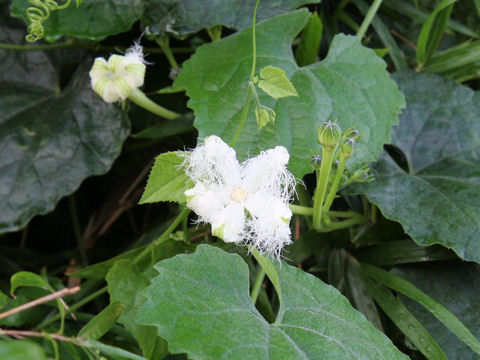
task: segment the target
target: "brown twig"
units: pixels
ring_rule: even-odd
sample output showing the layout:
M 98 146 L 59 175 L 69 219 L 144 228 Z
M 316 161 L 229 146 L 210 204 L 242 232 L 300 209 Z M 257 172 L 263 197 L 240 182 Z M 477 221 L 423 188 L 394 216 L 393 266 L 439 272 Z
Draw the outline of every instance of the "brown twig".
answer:
M 80 341 L 76 338 L 72 338 L 52 333 L 47 333 L 32 331 L 18 330 L 14 330 L 0 329 L 0 336 L 11 336 L 16 338 L 31 337 L 47 338 L 52 338 L 56 340 L 72 343 L 76 345 L 81 345 Z
M 411 42 L 405 37 L 399 33 L 394 30 L 390 30 L 393 35 L 397 37 L 403 41 L 414 50 L 417 51 L 417 49 L 416 45 Z
M 34 300 L 22 305 L 2 313 L 0 313 L 0 319 L 2 319 L 23 311 L 34 307 L 39 305 L 62 297 L 68 295 L 74 294 L 80 291 L 80 287 L 78 286 L 72 288 L 65 288 L 56 292 Z

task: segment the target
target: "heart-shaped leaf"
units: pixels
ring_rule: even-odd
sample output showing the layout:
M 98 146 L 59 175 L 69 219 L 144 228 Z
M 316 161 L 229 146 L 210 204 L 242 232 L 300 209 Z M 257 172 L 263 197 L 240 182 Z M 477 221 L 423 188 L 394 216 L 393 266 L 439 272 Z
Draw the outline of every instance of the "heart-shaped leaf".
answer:
M 392 133 L 392 144 L 404 153 L 407 169 L 400 167 L 389 154 L 385 153 L 373 167 L 375 181 L 356 186 L 351 192 L 360 192 L 366 194 L 369 200 L 377 204 L 387 218 L 400 222 L 407 233 L 420 245 L 440 244 L 452 249 L 462 258 L 480 262 L 480 243 L 477 238 L 480 231 L 480 152 L 480 94 L 464 86 L 456 84 L 439 76 L 409 72 L 402 72 L 395 75 L 401 90 L 405 93 L 408 106 L 400 118 L 400 124 Z
M 148 300 L 141 306 L 136 320 L 141 324 L 156 326 L 159 335 L 168 341 L 170 351 L 174 353 L 187 353 L 192 359 L 236 359 L 249 360 L 274 359 L 278 360 L 305 359 L 408 359 L 395 348 L 387 337 L 373 327 L 361 314 L 357 312 L 337 290 L 311 275 L 284 263 L 271 265 L 268 271 L 276 287 L 280 301 L 280 308 L 275 322 L 271 324 L 264 319 L 249 298 L 249 276 L 247 264 L 237 254 L 230 254 L 208 245 L 200 245 L 194 254 L 177 256 L 171 259 L 157 263 L 154 267 L 160 274 L 152 280 L 152 285 L 143 292 Z
M 271 108 L 277 113 L 276 120 L 257 132 L 257 126 L 254 106 L 250 107 L 246 122 L 235 148 L 240 160 L 277 145 L 284 145 L 291 153 L 290 168 L 298 178 L 311 171 L 310 160 L 312 153 L 320 153 L 315 127 L 323 122 L 337 118 L 341 127 L 345 129 L 352 126 L 361 132 L 357 151 L 347 164 L 350 169 L 378 159 L 384 143 L 390 142 L 391 126 L 397 123 L 397 115 L 404 104 L 404 98 L 386 70 L 386 64 L 373 50 L 363 47 L 356 37 L 339 34 L 334 38 L 329 53 L 323 61 L 304 67 L 298 67 L 291 50 L 292 41 L 308 21 L 310 15 L 307 10 L 303 9 L 257 24 L 257 68 L 261 69 L 270 65 L 283 69 L 300 97 L 288 97 L 276 100 L 265 94 L 260 94 L 260 103 Z M 195 126 L 199 131 L 199 138 L 214 134 L 222 137 L 225 142 L 231 141 L 238 127 L 246 97 L 252 61 L 252 38 L 251 29 L 247 29 L 234 35 L 200 47 L 190 60 L 184 62 L 184 68 L 175 81 L 175 86 L 185 88 L 190 99 L 188 104 L 195 112 Z
M 1 157 L 0 164 L 0 233 L 18 230 L 24 226 L 34 215 L 47 213 L 53 209 L 60 198 L 71 193 L 77 189 L 83 179 L 92 175 L 102 174 L 109 170 L 114 160 L 119 155 L 123 142 L 130 131 L 127 116 L 115 105 L 107 104 L 91 90 L 87 72 L 89 63 L 78 69 L 69 86 L 61 92 L 55 89 L 56 78 L 54 68 L 43 53 L 37 52 L 25 55 L 2 51 L 0 57 L 7 60 L 0 63 L 0 141 L 0 153 L 6 155 Z

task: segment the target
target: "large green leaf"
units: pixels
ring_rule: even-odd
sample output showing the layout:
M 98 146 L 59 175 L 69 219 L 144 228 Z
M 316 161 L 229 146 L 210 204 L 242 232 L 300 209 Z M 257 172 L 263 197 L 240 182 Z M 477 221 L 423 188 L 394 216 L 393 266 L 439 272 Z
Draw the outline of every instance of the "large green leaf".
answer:
M 168 353 L 166 342 L 157 336 L 155 327 L 138 325 L 135 321 L 135 315 L 140 305 L 144 303 L 146 299 L 139 293 L 151 284 L 146 274 L 139 272 L 133 261 L 127 260 L 121 260 L 116 262 L 109 272 L 106 278 L 111 301 L 117 301 L 122 303 L 123 307 L 123 311 L 118 321 L 123 324 L 132 334 L 138 342 L 146 358 L 151 359 L 154 354 L 157 356 L 161 349 L 165 352 L 157 358 L 161 358 Z
M 480 243 L 477 238 L 480 231 L 480 129 L 480 95 L 470 89 L 435 75 L 420 74 L 412 72 L 402 72 L 395 76 L 400 88 L 406 95 L 408 106 L 400 118 L 400 124 L 392 133 L 392 144 L 401 150 L 405 156 L 408 168 L 406 171 L 396 163 L 386 152 L 373 167 L 375 181 L 358 186 L 354 191 L 366 194 L 371 201 L 377 204 L 386 217 L 400 222 L 407 233 L 418 243 L 422 245 L 441 244 L 452 249 L 461 257 L 468 260 L 480 261 Z
M 402 266 L 394 269 L 393 273 L 413 283 L 426 293 L 445 306 L 463 322 L 476 338 L 480 340 L 480 299 L 478 295 L 478 290 L 480 286 L 480 272 L 477 265 L 467 263 L 459 264 L 432 264 Z M 475 353 L 422 306 L 403 296 L 402 300 L 413 314 L 427 329 L 433 336 L 444 350 L 449 360 L 479 360 L 480 356 Z
M 7 340 L 5 341 L 0 341 L 0 358 L 4 359 L 13 360 L 43 360 L 47 359 L 47 358 L 41 346 L 31 341 L 25 340 Z
M 270 65 L 275 66 L 284 70 L 300 96 L 275 100 L 264 94 L 260 94 L 260 101 L 277 112 L 276 121 L 258 132 L 253 106 L 251 106 L 243 131 L 235 147 L 241 160 L 262 150 L 279 145 L 287 147 L 291 154 L 290 169 L 298 178 L 311 171 L 309 159 L 313 152 L 320 152 L 315 126 L 335 117 L 343 129 L 353 126 L 361 132 L 358 150 L 348 163 L 349 168 L 376 160 L 384 143 L 390 142 L 391 126 L 397 123 L 397 115 L 404 104 L 404 98 L 385 69 L 385 62 L 370 49 L 363 47 L 357 38 L 340 34 L 334 38 L 328 55 L 323 61 L 301 68 L 297 66 L 291 50 L 292 41 L 309 19 L 309 12 L 303 9 L 259 24 L 257 28 L 257 69 Z M 252 59 L 252 45 L 251 30 L 247 29 L 232 36 L 201 47 L 192 58 L 184 63 L 184 68 L 174 84 L 185 89 L 190 99 L 188 104 L 195 112 L 195 125 L 198 129 L 200 138 L 213 134 L 219 135 L 227 142 L 231 140 L 238 126 L 245 100 Z
M 374 328 L 361 314 L 354 310 L 345 298 L 334 288 L 325 284 L 315 277 L 287 264 L 270 264 L 267 271 L 277 289 L 280 301 L 280 307 L 275 323 L 269 324 L 260 314 L 252 303 L 249 296 L 249 276 L 247 264 L 238 256 L 207 245 L 200 245 L 194 254 L 177 256 L 171 259 L 157 263 L 155 267 L 160 274 L 152 280 L 152 284 L 144 293 L 148 300 L 140 308 L 137 320 L 140 324 L 156 326 L 159 334 L 168 341 L 170 351 L 174 353 L 186 352 L 192 359 L 256 359 L 369 359 L 408 359 L 395 348 L 388 338 Z
M 114 159 L 119 155 L 123 142 L 128 134 L 129 126 L 127 117 L 117 106 L 106 103 L 91 90 L 87 72 L 90 60 L 85 60 L 85 65 L 79 68 L 67 88 L 62 91 L 56 89 L 55 71 L 43 52 L 32 52 L 25 55 L 7 51 L 0 51 L 0 152 L 5 155 L 0 158 L 0 233 L 17 230 L 23 227 L 34 215 L 47 213 L 53 209 L 60 198 L 73 192 L 86 177 L 104 173 L 109 170 Z
M 48 41 L 55 41 L 60 37 L 66 35 L 78 38 L 86 38 L 96 40 L 101 40 L 108 36 L 116 34 L 130 30 L 133 24 L 140 19 L 144 7 L 143 0 L 83 0 L 81 5 L 77 8 L 73 1 L 68 8 L 56 11 L 51 11 L 48 19 L 43 24 L 45 31 L 45 39 Z M 26 9 L 33 6 L 26 0 L 12 0 L 11 9 L 11 15 L 22 18 L 27 22 Z M 65 2 L 61 0 L 56 0 L 61 4 Z
M 182 36 L 196 32 L 202 29 L 218 25 L 223 25 L 230 28 L 237 29 L 242 29 L 251 25 L 256 0 L 247 0 L 243 1 L 233 0 L 200 1 L 196 0 L 151 0 L 146 2 L 146 8 L 142 20 L 142 24 L 146 29 L 147 34 L 161 35 L 166 32 L 178 36 Z M 257 13 L 257 21 L 268 19 L 277 15 L 282 14 L 295 9 L 305 4 L 314 3 L 319 3 L 321 0 L 269 0 L 260 2 Z

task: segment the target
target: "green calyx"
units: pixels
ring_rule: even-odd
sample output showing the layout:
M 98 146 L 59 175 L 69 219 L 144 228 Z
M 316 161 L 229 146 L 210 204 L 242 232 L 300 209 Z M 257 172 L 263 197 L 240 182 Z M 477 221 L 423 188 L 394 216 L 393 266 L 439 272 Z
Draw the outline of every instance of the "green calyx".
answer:
M 336 123 L 331 121 L 324 122 L 320 127 L 317 127 L 318 138 L 318 142 L 324 147 L 331 149 L 336 149 L 342 137 L 341 129 Z

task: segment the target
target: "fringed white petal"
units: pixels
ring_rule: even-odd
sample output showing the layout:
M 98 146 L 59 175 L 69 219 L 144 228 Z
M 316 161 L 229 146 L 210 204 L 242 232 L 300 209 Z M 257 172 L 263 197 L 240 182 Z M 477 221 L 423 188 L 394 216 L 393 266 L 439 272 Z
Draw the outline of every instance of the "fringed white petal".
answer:
M 186 173 L 191 178 L 194 183 L 201 182 L 205 184 L 222 184 L 232 189 L 239 185 L 241 179 L 240 172 L 240 166 L 237 160 L 235 151 L 231 148 L 217 136 L 210 136 L 204 139 L 204 143 L 197 146 L 186 159 L 185 164 Z
M 286 148 L 282 146 L 278 146 L 273 149 L 261 152 L 259 155 L 246 161 L 242 165 L 242 170 L 243 186 L 246 191 L 250 193 L 261 191 L 283 199 L 288 202 L 294 193 L 295 179 L 291 173 L 287 170 L 286 165 L 289 159 L 289 154 Z
M 247 224 L 250 230 L 247 242 L 251 244 L 261 252 L 276 258 L 279 258 L 282 248 L 291 243 L 291 231 L 289 225 L 292 213 L 287 203 L 276 197 L 259 192 L 249 196 L 245 202 L 245 206 L 251 216 Z

